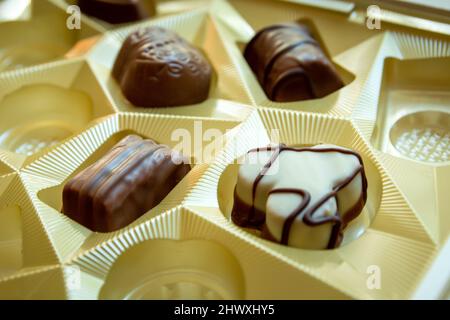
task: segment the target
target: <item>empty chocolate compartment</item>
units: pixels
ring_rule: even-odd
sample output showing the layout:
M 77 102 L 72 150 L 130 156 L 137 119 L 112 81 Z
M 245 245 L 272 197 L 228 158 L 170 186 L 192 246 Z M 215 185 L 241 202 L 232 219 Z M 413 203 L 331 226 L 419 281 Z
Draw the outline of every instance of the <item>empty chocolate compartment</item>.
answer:
M 9 71 L 21 68 L 49 62 L 64 58 L 64 56 L 79 40 L 96 35 L 100 31 L 92 27 L 82 19 L 80 22 L 80 28 L 69 28 L 68 23 L 68 15 L 65 10 L 53 2 L 48 0 L 33 0 L 31 4 L 31 15 L 29 19 L 5 22 L 0 24 L 0 72 L 5 71 Z
M 12 167 L 20 167 L 29 163 L 67 139 L 85 129 L 97 119 L 112 113 L 114 109 L 104 95 L 100 86 L 89 65 L 81 60 L 71 62 L 65 62 L 53 67 L 27 71 L 17 76 L 3 74 L 0 78 L 0 116 L 3 120 L 0 126 L 0 153 L 4 153 L 12 163 Z
M 449 210 L 444 190 L 449 176 L 448 152 L 449 148 L 446 136 L 449 128 L 448 116 L 449 76 L 448 43 L 439 39 L 431 39 L 408 34 L 386 32 L 378 55 L 372 67 L 371 75 L 367 82 L 352 116 L 356 125 L 378 151 L 381 160 L 412 206 L 414 210 L 420 217 L 434 241 L 441 243 L 445 242 L 449 234 L 448 214 Z
M 151 240 L 139 244 L 124 252 L 114 263 L 107 277 L 99 295 L 99 299 L 198 299 L 215 300 L 242 299 L 244 295 L 244 280 L 238 260 L 224 247 L 211 241 L 197 240 L 178 241 L 174 240 Z
M 409 159 L 429 163 L 438 163 L 450 161 L 450 58 L 437 58 L 402 60 L 388 57 L 385 61 L 376 123 L 372 138 L 372 142 L 376 148 L 387 153 Z

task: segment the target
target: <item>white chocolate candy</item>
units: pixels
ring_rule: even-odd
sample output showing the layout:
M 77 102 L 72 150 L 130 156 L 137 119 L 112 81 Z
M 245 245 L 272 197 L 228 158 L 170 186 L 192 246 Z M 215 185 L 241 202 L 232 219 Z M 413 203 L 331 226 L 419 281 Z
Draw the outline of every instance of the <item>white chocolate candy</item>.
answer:
M 276 147 L 251 150 L 245 157 L 244 163 L 240 166 L 236 188 L 235 201 L 232 217 L 235 223 L 243 226 L 260 227 L 265 218 L 265 233 L 278 242 L 299 248 L 312 249 L 336 248 L 342 239 L 342 231 L 346 224 L 357 216 L 361 212 L 366 200 L 367 183 L 361 158 L 355 151 L 332 145 L 321 145 L 305 148 L 290 148 L 282 145 Z

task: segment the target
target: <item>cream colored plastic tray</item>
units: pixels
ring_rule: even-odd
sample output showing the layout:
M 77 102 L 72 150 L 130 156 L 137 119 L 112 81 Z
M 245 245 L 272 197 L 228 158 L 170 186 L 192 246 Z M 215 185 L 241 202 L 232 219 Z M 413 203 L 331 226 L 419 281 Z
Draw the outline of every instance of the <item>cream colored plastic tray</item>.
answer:
M 450 148 L 445 137 L 449 129 L 450 50 L 448 38 L 440 33 L 383 22 L 381 30 L 368 30 L 350 3 L 299 1 L 212 0 L 208 1 L 166 1 L 158 3 L 158 16 L 140 23 L 112 26 L 86 16 L 82 18 L 83 30 L 92 32 L 70 40 L 58 56 L 21 69 L 0 72 L 0 291 L 0 298 L 31 299 L 387 299 L 444 298 L 450 282 L 447 268 L 450 227 L 450 206 L 445 196 L 450 188 L 450 164 L 444 152 Z M 305 250 L 283 246 L 263 239 L 257 234 L 238 227 L 229 220 L 237 169 L 235 160 L 252 148 L 271 142 L 270 132 L 275 129 L 280 133 L 280 141 L 292 145 L 331 143 L 354 149 L 362 155 L 366 168 L 369 188 L 367 204 L 359 219 L 345 231 L 345 244 L 334 250 Z M 170 133 L 180 128 L 195 136 L 200 127 L 220 132 L 210 162 L 202 158 L 202 150 L 213 145 L 207 138 L 185 153 L 194 160 L 193 169 L 161 203 L 127 227 L 112 233 L 94 233 L 61 214 L 63 185 L 75 174 L 98 159 L 125 134 L 133 132 L 176 148 Z M 123 96 L 110 74 L 115 57 L 125 37 L 132 31 L 147 25 L 157 25 L 173 30 L 201 49 L 212 63 L 214 75 L 208 100 L 201 104 L 171 108 L 145 109 L 134 107 Z M 268 100 L 241 54 L 245 44 L 260 27 L 283 21 L 305 21 L 316 31 L 346 83 L 344 88 L 322 99 L 289 103 L 274 103 Z M 49 26 L 38 21 L 44 7 L 55 23 L 65 17 L 65 9 L 72 2 L 43 0 L 26 22 L 13 21 L 25 33 L 34 25 L 30 40 L 48 32 Z M 6 34 L 11 22 L 0 22 L 0 33 Z M 380 276 L 380 286 L 373 287 L 373 272 Z M 65 96 L 78 103 L 61 103 Z M 9 45 L 13 39 L 6 39 L 0 46 Z M 418 150 L 409 147 L 422 141 Z

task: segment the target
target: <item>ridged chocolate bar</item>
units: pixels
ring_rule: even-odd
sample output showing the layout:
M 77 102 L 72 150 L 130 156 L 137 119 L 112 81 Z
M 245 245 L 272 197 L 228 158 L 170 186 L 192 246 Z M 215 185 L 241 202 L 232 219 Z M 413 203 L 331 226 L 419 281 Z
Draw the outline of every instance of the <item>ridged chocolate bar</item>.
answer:
M 212 69 L 208 61 L 198 49 L 173 32 L 159 27 L 149 27 L 131 33 L 124 42 L 115 62 L 112 74 L 119 84 L 125 97 L 135 106 L 152 108 L 178 106 L 200 103 L 208 98 L 211 79 Z
M 246 46 L 244 56 L 253 71 L 266 94 L 270 100 L 280 102 L 289 102 L 323 97 L 341 88 L 344 84 L 332 62 L 328 59 L 319 43 L 312 35 L 307 27 L 296 23 L 289 23 L 270 26 L 259 31 Z
M 79 173 L 64 186 L 63 195 L 63 213 L 77 222 L 94 231 L 103 232 L 108 232 L 123 228 L 160 203 L 163 198 L 177 185 L 190 170 L 190 166 L 183 157 L 166 146 L 158 144 L 151 140 L 142 138 L 136 135 L 129 135 L 116 144 L 104 157 Z

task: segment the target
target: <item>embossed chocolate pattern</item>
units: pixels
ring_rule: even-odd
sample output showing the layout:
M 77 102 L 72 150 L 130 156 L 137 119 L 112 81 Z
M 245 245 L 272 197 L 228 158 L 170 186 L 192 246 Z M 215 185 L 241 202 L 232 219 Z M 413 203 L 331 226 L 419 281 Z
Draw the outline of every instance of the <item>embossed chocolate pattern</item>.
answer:
M 64 186 L 63 195 L 63 213 L 84 226 L 94 231 L 105 232 L 113 231 L 124 227 L 132 222 L 159 203 L 183 178 L 190 171 L 190 165 L 180 162 L 172 161 L 173 157 L 184 160 L 180 154 L 174 152 L 166 146 L 157 144 L 151 140 L 145 139 L 135 135 L 129 135 L 116 144 L 104 157 L 79 173 Z
M 344 84 L 334 66 L 326 56 L 317 40 L 313 37 L 306 26 L 294 23 L 287 23 L 267 27 L 259 31 L 246 46 L 244 56 L 270 100 L 281 102 L 289 102 L 323 97 L 341 88 Z
M 154 1 L 148 2 L 147 6 L 144 5 L 143 0 L 78 0 L 77 3 L 83 13 L 100 19 L 113 24 L 130 22 L 142 20 L 154 15 L 156 12 Z
M 112 74 L 119 84 L 126 98 L 133 104 L 140 107 L 167 107 L 194 104 L 199 103 L 207 99 L 211 80 L 212 69 L 209 63 L 200 51 L 191 45 L 172 31 L 157 27 L 150 27 L 131 33 L 125 40 L 115 62 Z
M 332 145 L 319 145 L 314 147 L 292 148 L 281 145 L 277 147 L 258 148 L 249 151 L 246 156 L 246 160 L 239 170 L 238 181 L 235 190 L 232 219 L 237 225 L 262 229 L 264 237 L 284 244 L 302 248 L 318 249 L 335 248 L 340 244 L 345 226 L 359 215 L 366 202 L 367 196 L 367 182 L 362 159 L 359 154 L 353 151 Z M 255 164 L 250 157 L 254 154 L 265 161 L 265 165 Z

